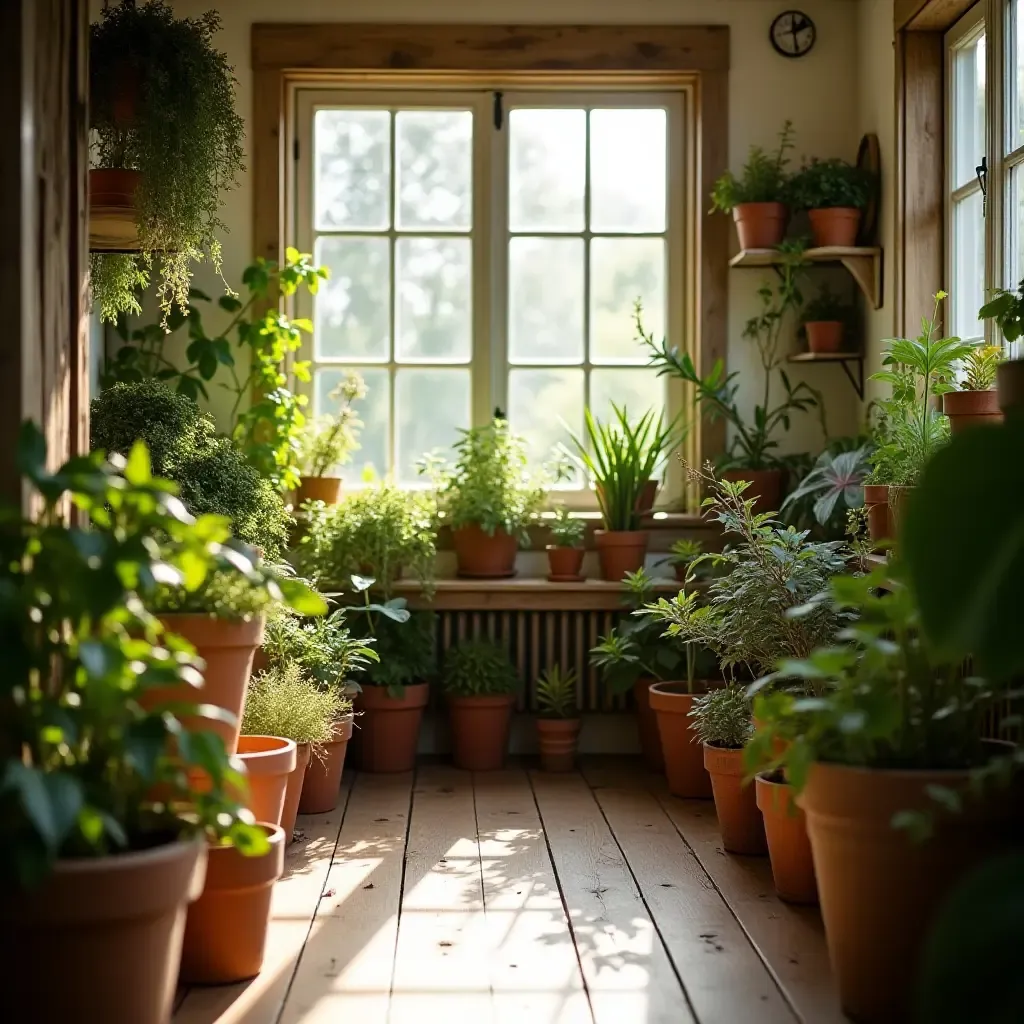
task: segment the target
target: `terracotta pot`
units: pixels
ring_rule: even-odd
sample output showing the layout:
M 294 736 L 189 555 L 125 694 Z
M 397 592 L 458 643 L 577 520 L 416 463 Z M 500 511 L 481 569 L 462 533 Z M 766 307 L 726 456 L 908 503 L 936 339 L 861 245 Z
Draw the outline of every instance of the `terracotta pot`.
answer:
M 703 747 L 705 767 L 710 775 L 717 816 L 725 850 L 732 853 L 754 855 L 764 854 L 767 849 L 763 820 L 757 806 L 754 785 L 743 784 L 746 773 L 742 749 L 732 749 L 714 746 L 705 743 Z
M 318 500 L 330 505 L 338 504 L 341 494 L 342 478 L 335 476 L 326 476 L 314 477 L 302 476 L 296 494 L 296 507 L 307 501 Z
M 890 524 L 889 507 L 889 486 L 882 484 L 864 484 L 864 504 L 868 512 L 868 531 L 870 540 L 877 543 L 891 538 L 893 532 Z
M 567 547 L 552 545 L 546 547 L 549 564 L 548 581 L 553 582 L 577 582 L 582 580 L 581 570 L 585 552 L 583 548 Z
M 840 321 L 809 321 L 804 324 L 807 337 L 808 350 L 813 353 L 836 353 L 842 351 L 844 324 Z
M 650 688 L 657 681 L 654 677 L 642 677 L 635 680 L 633 687 L 633 693 L 636 710 L 639 741 L 644 760 L 649 770 L 659 772 L 664 769 L 664 759 L 656 716 L 650 702 Z
M 782 494 L 783 474 L 781 469 L 741 470 L 730 470 L 721 474 L 722 478 L 731 482 L 748 481 L 749 485 L 744 492 L 744 499 L 755 498 L 754 513 L 777 512 L 781 504 Z
M 755 778 L 756 803 L 762 814 L 776 892 L 784 901 L 801 904 L 814 904 L 818 901 L 816 880 L 811 849 L 807 833 L 805 815 L 793 800 L 791 787 L 786 782 L 774 781 L 763 774 Z
M 913 487 L 889 485 L 889 508 L 890 524 L 894 539 L 898 538 L 900 532 L 901 524 L 904 520 L 909 499 L 913 489 Z
M 352 736 L 353 718 L 351 713 L 335 723 L 333 729 L 333 739 L 316 747 L 312 752 L 312 756 L 304 778 L 298 809 L 300 813 L 309 814 L 325 813 L 333 810 L 337 804 L 348 744 Z
M 581 723 L 579 719 L 558 719 L 537 717 L 536 722 L 539 744 L 541 769 L 548 772 L 567 772 L 573 770 L 576 758 L 577 744 Z
M 1012 413 L 1017 414 L 1024 410 L 1024 359 L 1014 359 L 1000 363 L 997 367 L 997 395 L 999 407 L 1006 416 Z
M 832 208 L 815 209 L 808 211 L 812 237 L 813 247 L 852 247 L 856 245 L 861 217 L 861 210 L 856 208 L 836 207 Z
M 1021 840 L 1022 788 L 992 787 L 985 797 L 966 796 L 961 813 L 942 813 L 926 793 L 927 787 L 967 788 L 969 776 L 966 771 L 898 771 L 814 763 L 799 801 L 806 815 L 830 957 L 844 1011 L 859 1022 L 886 1024 L 913 1020 L 912 999 L 918 960 L 935 913 L 953 888 L 973 866 Z M 935 835 L 927 842 L 917 843 L 891 825 L 894 813 L 927 809 L 938 810 Z
M 229 753 L 237 750 L 246 689 L 250 676 L 255 652 L 263 641 L 264 617 L 258 616 L 249 621 L 234 622 L 197 614 L 170 614 L 159 617 L 165 628 L 191 643 L 206 664 L 203 686 L 198 690 L 188 685 L 147 691 L 143 705 L 149 707 L 168 700 L 212 704 L 235 716 L 234 726 L 229 723 L 182 719 L 186 728 L 204 728 L 219 733 Z
M 653 509 L 660 483 L 657 479 L 650 479 L 645 484 L 638 498 L 636 507 L 638 512 L 643 515 L 650 513 Z
M 260 822 L 270 841 L 270 850 L 264 856 L 245 856 L 230 844 L 209 846 L 205 888 L 199 899 L 189 908 L 183 945 L 180 981 L 186 984 L 227 984 L 255 977 L 262 968 L 270 913 L 273 885 L 283 873 L 285 834 L 279 826 Z
M 994 389 L 985 391 L 957 391 L 942 395 L 942 411 L 949 419 L 951 434 L 956 435 L 973 426 L 991 426 L 1000 424 L 1003 419 L 999 406 L 998 395 Z
M 761 202 L 759 203 L 742 203 L 734 206 L 733 213 L 740 249 L 775 249 L 782 241 L 785 235 L 788 213 L 787 208 L 780 202 Z
M 0 904 L 0 922 L 11 941 L 6 942 L 0 975 L 3 987 L 4 1021 L 60 1021 L 93 1024 L 167 1024 L 172 1012 L 187 905 L 201 894 L 206 864 L 206 846 L 200 842 L 172 842 L 146 850 L 106 857 L 62 860 L 39 886 L 26 892 L 8 891 Z
M 141 180 L 141 173 L 135 170 L 105 168 L 89 170 L 89 247 L 95 251 L 134 251 L 140 248 L 138 233 L 135 193 Z
M 356 699 L 356 708 L 360 713 L 358 730 L 359 767 L 367 772 L 388 773 L 411 771 L 415 765 L 420 727 L 429 695 L 429 686 L 425 683 L 405 685 L 403 697 L 390 697 L 385 687 L 365 686 Z
M 514 695 L 497 695 L 493 696 L 452 696 L 448 698 L 452 740 L 453 762 L 457 768 L 473 771 L 499 770 L 504 764 L 507 750 Z
M 594 535 L 603 580 L 618 582 L 622 580 L 628 572 L 634 572 L 644 565 L 649 538 L 647 531 L 620 531 L 597 530 Z
M 493 536 L 489 536 L 476 524 L 470 524 L 452 531 L 452 538 L 457 560 L 457 574 L 462 577 L 479 578 L 506 578 L 516 575 L 515 561 L 518 548 L 518 540 L 503 529 L 498 529 Z
M 705 768 L 702 748 L 692 728 L 692 720 L 689 716 L 695 696 L 706 691 L 706 684 L 695 681 L 696 694 L 688 694 L 685 682 L 661 682 L 650 687 L 649 699 L 656 721 L 669 789 L 674 796 L 685 798 L 712 798 L 711 780 Z
M 257 821 L 281 825 L 284 808 L 288 779 L 295 770 L 297 763 L 297 745 L 294 741 L 279 737 L 246 735 L 239 738 L 238 757 L 246 767 L 249 787 L 247 806 L 252 812 Z
M 281 820 L 281 826 L 285 836 L 286 844 L 293 841 L 293 837 L 301 793 L 306 772 L 310 763 L 312 752 L 310 743 L 297 743 L 296 754 L 296 766 L 288 776 L 283 810 Z

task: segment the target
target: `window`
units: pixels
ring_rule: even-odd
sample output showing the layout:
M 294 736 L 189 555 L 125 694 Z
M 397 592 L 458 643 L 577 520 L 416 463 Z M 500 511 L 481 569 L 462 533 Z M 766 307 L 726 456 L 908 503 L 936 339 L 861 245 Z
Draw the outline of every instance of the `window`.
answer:
M 296 123 L 295 230 L 299 243 L 332 271 L 305 314 L 313 319 L 313 412 L 330 410 L 332 390 L 346 369 L 358 369 L 368 384 L 361 452 L 348 472 L 354 483 L 365 464 L 410 486 L 419 482 L 415 463 L 429 450 L 450 448 L 460 428 L 488 422 L 495 409 L 506 410 L 513 429 L 526 436 L 536 465 L 548 460 L 570 430 L 582 434 L 584 406 L 604 416 L 613 400 L 638 416 L 652 406 L 674 414 L 682 399 L 649 369 L 633 328 L 633 303 L 642 299 L 647 325 L 681 343 L 686 277 L 684 266 L 684 93 L 487 93 L 325 91 L 299 91 Z M 578 479 L 566 487 L 583 494 Z

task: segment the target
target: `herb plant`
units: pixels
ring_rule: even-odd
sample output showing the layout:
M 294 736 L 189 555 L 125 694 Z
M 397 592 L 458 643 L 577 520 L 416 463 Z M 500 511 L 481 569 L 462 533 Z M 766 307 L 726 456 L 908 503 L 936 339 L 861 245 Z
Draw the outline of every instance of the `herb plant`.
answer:
M 789 178 L 786 169 L 794 143 L 792 121 L 786 120 L 779 134 L 779 145 L 773 153 L 768 153 L 760 146 L 750 146 L 747 160 L 738 179 L 729 169 L 714 183 L 711 197 L 713 210 L 730 213 L 738 204 L 760 202 L 786 202 Z
M 694 699 L 689 715 L 693 720 L 693 728 L 697 741 L 712 746 L 738 750 L 746 744 L 752 734 L 751 700 L 742 686 L 733 683 L 715 689 Z
M 463 641 L 448 650 L 444 659 L 441 676 L 443 690 L 451 696 L 486 696 L 512 694 L 519 688 L 519 677 L 505 649 L 489 639 L 480 638 Z
M 329 399 L 337 404 L 337 412 L 320 416 L 307 422 L 300 436 L 299 468 L 305 476 L 322 477 L 329 474 L 337 467 L 349 461 L 359 447 L 358 434 L 363 425 L 352 405 L 366 396 L 366 386 L 361 376 L 350 369 L 329 395 Z
M 579 717 L 576 703 L 577 675 L 574 670 L 563 671 L 559 665 L 554 665 L 539 676 L 536 683 L 536 700 L 540 716 L 544 718 L 563 719 L 573 719 Z
M 801 168 L 789 183 L 789 196 L 795 208 L 803 210 L 830 208 L 865 208 L 872 196 L 876 183 L 872 174 L 841 159 L 813 160 Z
M 304 673 L 297 661 L 287 661 L 271 667 L 252 677 L 247 688 L 242 725 L 242 734 L 284 737 L 299 743 L 322 744 L 331 740 L 333 723 L 353 710 L 351 699 L 335 687 L 322 687 Z
M 552 536 L 554 546 L 561 547 L 579 548 L 583 546 L 586 529 L 586 521 L 578 517 L 574 517 L 564 505 L 560 505 L 554 509 L 554 518 L 546 522 Z

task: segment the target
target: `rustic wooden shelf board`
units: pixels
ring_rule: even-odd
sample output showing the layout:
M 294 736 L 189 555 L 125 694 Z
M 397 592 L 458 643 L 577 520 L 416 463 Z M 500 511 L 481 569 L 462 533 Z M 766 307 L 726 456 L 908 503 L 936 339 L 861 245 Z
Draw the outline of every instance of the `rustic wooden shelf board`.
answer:
M 859 353 L 828 353 L 798 352 L 790 354 L 787 358 L 787 362 L 800 364 L 817 363 L 839 363 L 861 401 L 864 396 L 863 356 Z M 856 365 L 856 376 L 850 369 L 851 363 Z

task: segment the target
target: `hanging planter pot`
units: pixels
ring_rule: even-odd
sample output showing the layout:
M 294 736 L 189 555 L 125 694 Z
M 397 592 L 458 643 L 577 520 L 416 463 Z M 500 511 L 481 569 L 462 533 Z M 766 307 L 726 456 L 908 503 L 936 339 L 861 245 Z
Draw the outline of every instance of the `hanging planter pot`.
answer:
M 139 251 L 141 247 L 137 223 L 136 195 L 142 175 L 136 170 L 107 168 L 90 170 L 88 182 L 89 190 L 89 249 L 94 252 L 124 252 Z

